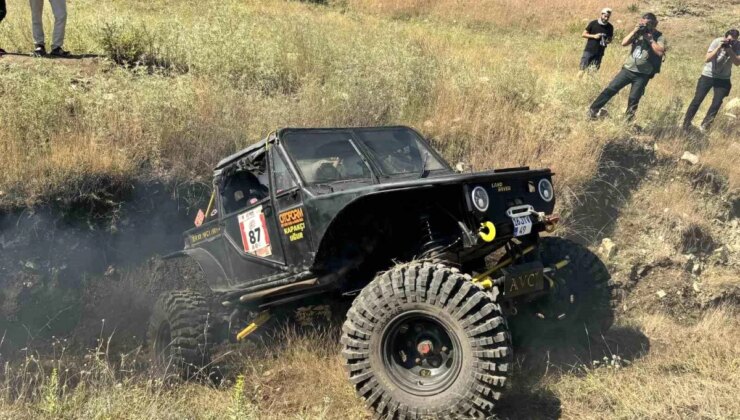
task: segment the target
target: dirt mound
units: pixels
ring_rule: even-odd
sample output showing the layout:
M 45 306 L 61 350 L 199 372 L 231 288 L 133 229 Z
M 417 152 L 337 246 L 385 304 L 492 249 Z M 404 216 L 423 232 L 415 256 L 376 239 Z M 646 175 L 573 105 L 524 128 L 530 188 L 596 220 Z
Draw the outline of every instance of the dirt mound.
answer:
M 191 197 L 195 192 L 182 191 L 163 185 L 134 185 L 128 191 L 116 192 L 121 201 L 110 201 L 102 206 L 74 202 L 69 206 L 0 214 L 0 331 L 6 331 L 5 347 L 19 347 L 57 335 L 68 335 L 79 323 L 87 331 L 100 332 L 103 316 L 117 311 L 130 314 L 130 325 L 140 325 L 152 295 L 165 286 L 160 279 L 177 278 L 168 274 L 150 276 L 142 283 L 130 267 L 136 267 L 154 255 L 163 255 L 180 249 L 182 245 L 182 231 L 191 225 Z M 150 272 L 161 273 L 169 269 L 158 268 L 161 263 L 154 260 L 148 265 Z M 114 324 L 114 328 L 126 329 L 124 322 Z M 94 307 L 105 308 L 103 312 L 94 311 Z
M 702 264 L 691 260 L 663 260 L 654 265 L 639 265 L 634 267 L 627 282 L 621 282 L 625 297 L 619 310 L 623 313 L 664 313 L 679 321 L 696 321 L 708 310 L 724 305 L 740 305 L 740 286 L 736 280 L 736 269 L 713 267 L 701 275 L 690 273 L 695 264 Z
M 98 338 L 109 340 L 110 347 L 116 350 L 126 350 L 143 343 L 151 311 L 155 301 L 162 292 L 167 290 L 190 289 L 206 294 L 208 290 L 203 278 L 202 272 L 194 260 L 183 258 L 164 259 L 157 256 L 150 259 L 137 267 L 118 269 L 111 267 L 102 275 L 91 278 L 82 291 L 80 298 L 81 305 L 79 320 L 71 332 L 70 337 L 72 344 L 82 348 L 93 348 Z
M 624 297 L 621 312 L 670 314 L 676 320 L 697 320 L 708 310 L 724 304 L 734 305 L 740 302 L 740 284 L 737 280 L 737 274 L 740 270 L 740 222 L 732 204 L 737 192 L 731 190 L 726 179 L 710 168 L 702 165 L 688 165 L 678 160 L 678 156 L 660 156 L 642 168 L 625 167 L 624 171 L 644 174 L 631 190 L 628 200 L 604 200 L 615 214 L 615 206 L 621 206 L 609 239 L 609 254 L 603 246 L 602 252 Z M 624 198 L 624 194 L 620 192 L 617 197 Z

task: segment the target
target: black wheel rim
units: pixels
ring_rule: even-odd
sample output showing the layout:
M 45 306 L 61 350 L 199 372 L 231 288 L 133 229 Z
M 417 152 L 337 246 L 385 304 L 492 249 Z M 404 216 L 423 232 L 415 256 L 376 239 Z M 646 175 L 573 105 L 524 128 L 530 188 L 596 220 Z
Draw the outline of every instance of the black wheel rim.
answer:
M 547 318 L 561 320 L 568 319 L 572 319 L 577 316 L 581 305 L 580 299 L 576 299 L 578 293 L 567 280 L 568 276 L 573 274 L 569 271 L 562 273 L 558 273 L 549 276 L 555 284 L 551 286 L 550 292 L 546 297 L 534 304 L 535 308 Z
M 169 323 L 163 322 L 158 328 L 154 347 L 155 353 L 156 361 L 161 364 L 165 364 L 169 362 L 168 357 L 168 349 L 171 343 L 171 332 Z
M 567 267 L 549 276 L 554 283 L 547 296 L 533 302 L 532 307 L 534 314 L 539 318 L 566 324 L 577 324 L 588 320 L 595 308 L 595 304 L 600 302 L 600 296 L 592 291 L 584 290 L 581 279 L 577 278 L 578 274 Z
M 460 374 L 462 363 L 462 353 L 460 341 L 446 322 L 425 311 L 411 311 L 400 315 L 390 322 L 382 334 L 382 362 L 392 381 L 400 388 L 414 395 L 427 396 L 439 394 L 451 386 Z

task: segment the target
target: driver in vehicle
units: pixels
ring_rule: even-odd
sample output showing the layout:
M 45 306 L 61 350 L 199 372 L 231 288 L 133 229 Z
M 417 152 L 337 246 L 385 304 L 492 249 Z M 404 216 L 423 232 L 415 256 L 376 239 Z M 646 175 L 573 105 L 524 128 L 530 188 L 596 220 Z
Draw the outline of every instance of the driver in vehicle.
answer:
M 346 141 L 334 142 L 325 145 L 316 150 L 315 156 L 316 160 L 312 165 L 314 175 L 313 180 L 316 182 L 330 182 L 340 180 L 358 178 L 367 176 L 366 168 L 357 154 Z
M 407 130 L 397 130 L 393 132 L 392 137 L 379 143 L 376 150 L 381 155 L 381 162 L 386 172 L 393 174 L 417 172 L 421 169 L 421 161 L 418 149 L 413 147 L 416 143 Z
M 267 186 L 263 185 L 256 176 L 247 171 L 240 171 L 235 173 L 227 179 L 226 184 L 223 190 L 223 203 L 225 212 L 228 213 L 244 208 L 261 200 L 267 196 L 269 191 Z

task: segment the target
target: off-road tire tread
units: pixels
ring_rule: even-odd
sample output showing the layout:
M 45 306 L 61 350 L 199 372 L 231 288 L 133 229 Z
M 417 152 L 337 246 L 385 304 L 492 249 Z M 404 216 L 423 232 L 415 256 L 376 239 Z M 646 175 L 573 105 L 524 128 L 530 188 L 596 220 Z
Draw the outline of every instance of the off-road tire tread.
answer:
M 499 305 L 492 300 L 490 291 L 483 291 L 471 282 L 470 276 L 444 265 L 428 262 L 417 261 L 399 265 L 380 275 L 361 291 L 348 312 L 341 340 L 343 348 L 341 353 L 346 371 L 357 393 L 374 413 L 376 418 L 417 420 L 433 418 L 485 418 L 490 415 L 507 382 L 512 355 L 511 348 L 511 336 Z M 378 382 L 370 362 L 370 340 L 373 333 L 379 334 L 383 324 L 391 320 L 383 318 L 394 308 L 405 303 L 424 302 L 438 307 L 460 322 L 460 327 L 466 334 L 460 340 L 468 340 L 472 347 L 473 371 L 462 395 L 448 397 L 448 401 L 434 407 L 412 407 Z
M 575 337 L 597 339 L 613 325 L 616 306 L 619 300 L 618 291 L 606 267 L 593 252 L 586 247 L 575 242 L 561 237 L 541 237 L 539 243 L 539 258 L 546 264 L 552 264 L 567 256 L 570 261 L 562 270 L 567 282 L 576 282 L 573 287 L 579 289 L 576 293 L 577 308 L 575 313 L 571 314 L 563 320 L 547 318 L 543 319 L 536 318 L 536 312 L 531 305 L 524 305 L 519 308 L 519 314 L 511 320 L 515 343 L 521 344 L 530 340 L 557 339 L 566 335 L 575 334 Z M 547 303 L 541 303 L 541 308 L 547 311 Z
M 619 299 L 618 290 L 606 267 L 599 259 L 597 255 L 584 246 L 570 240 L 558 237 L 543 237 L 540 241 L 540 254 L 559 255 L 568 254 L 573 265 L 578 269 L 586 273 L 591 280 L 588 300 L 591 304 L 586 309 L 589 318 L 598 321 L 599 330 L 591 332 L 600 333 L 606 331 L 611 327 L 614 321 L 614 312 Z
M 208 302 L 200 293 L 188 290 L 177 290 L 163 293 L 155 304 L 148 330 L 148 341 L 152 354 L 152 361 L 156 364 L 161 362 L 155 342 L 159 328 L 164 321 L 170 324 L 171 343 L 165 356 L 167 368 L 173 368 L 185 379 L 201 374 L 207 374 L 204 369 L 210 364 L 211 352 L 215 340 L 214 327 L 214 321 L 211 317 Z

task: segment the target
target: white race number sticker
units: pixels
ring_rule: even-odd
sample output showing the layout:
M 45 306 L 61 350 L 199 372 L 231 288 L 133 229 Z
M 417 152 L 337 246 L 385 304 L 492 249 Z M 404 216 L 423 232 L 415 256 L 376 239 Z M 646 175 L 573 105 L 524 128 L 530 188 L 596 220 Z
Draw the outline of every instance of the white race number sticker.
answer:
M 238 215 L 238 221 L 240 229 L 244 251 L 260 257 L 266 257 L 272 255 L 270 240 L 267 228 L 266 218 L 262 212 L 262 206 L 258 206 L 248 211 Z
M 526 235 L 531 233 L 532 227 L 532 222 L 529 216 L 522 216 L 518 217 L 512 217 L 513 222 L 514 226 L 514 231 L 513 233 L 515 237 Z

